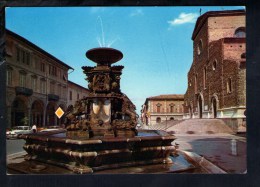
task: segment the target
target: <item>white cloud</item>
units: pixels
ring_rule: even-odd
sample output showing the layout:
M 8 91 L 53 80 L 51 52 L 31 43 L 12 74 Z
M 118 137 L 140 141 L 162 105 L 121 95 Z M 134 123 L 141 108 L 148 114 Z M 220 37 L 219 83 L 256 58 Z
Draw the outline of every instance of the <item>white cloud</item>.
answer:
M 135 9 L 135 10 L 131 12 L 129 16 L 132 17 L 136 16 L 140 16 L 144 15 L 143 10 L 141 9 Z
M 180 25 L 181 24 L 191 23 L 195 23 L 197 18 L 200 15 L 196 13 L 181 13 L 178 17 L 171 21 L 169 21 L 167 22 L 171 25 L 170 26 Z

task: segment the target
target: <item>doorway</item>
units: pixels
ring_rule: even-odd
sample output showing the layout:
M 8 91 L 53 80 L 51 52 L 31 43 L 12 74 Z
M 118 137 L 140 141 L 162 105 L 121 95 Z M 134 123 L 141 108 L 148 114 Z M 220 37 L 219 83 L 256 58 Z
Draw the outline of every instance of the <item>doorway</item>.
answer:
M 213 112 L 213 117 L 216 118 L 217 118 L 217 105 L 216 98 L 212 98 L 212 102 Z
M 199 94 L 198 103 L 198 108 L 199 112 L 198 110 L 199 114 L 199 118 L 202 118 L 202 99 L 200 95 Z

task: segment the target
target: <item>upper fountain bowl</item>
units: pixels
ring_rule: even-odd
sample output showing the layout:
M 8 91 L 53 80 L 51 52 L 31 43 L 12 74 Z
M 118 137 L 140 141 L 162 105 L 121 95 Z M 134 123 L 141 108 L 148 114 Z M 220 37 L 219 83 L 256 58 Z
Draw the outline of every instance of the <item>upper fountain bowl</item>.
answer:
M 91 60 L 95 62 L 99 65 L 110 65 L 122 59 L 123 57 L 123 55 L 121 51 L 111 48 L 102 47 L 100 48 L 95 48 L 91 49 L 86 52 L 86 57 Z

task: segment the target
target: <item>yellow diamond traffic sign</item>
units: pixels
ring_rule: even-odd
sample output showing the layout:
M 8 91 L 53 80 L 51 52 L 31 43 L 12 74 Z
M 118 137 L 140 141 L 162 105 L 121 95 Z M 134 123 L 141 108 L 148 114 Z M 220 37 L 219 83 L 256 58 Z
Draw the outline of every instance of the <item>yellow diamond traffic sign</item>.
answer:
M 58 118 L 61 118 L 63 116 L 64 112 L 60 107 L 56 110 L 56 112 L 55 113 Z

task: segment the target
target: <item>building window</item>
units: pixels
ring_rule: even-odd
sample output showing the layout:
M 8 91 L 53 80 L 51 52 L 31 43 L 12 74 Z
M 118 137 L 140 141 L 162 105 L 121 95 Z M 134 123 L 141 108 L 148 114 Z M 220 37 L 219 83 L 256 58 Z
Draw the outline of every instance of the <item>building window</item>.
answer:
M 61 90 L 62 88 L 60 84 L 58 85 L 57 86 L 57 92 L 60 97 L 62 93 Z
M 25 64 L 30 65 L 30 60 L 31 62 L 30 58 L 31 59 L 30 53 L 26 52 L 25 51 L 26 59 L 25 57 L 25 62 L 23 63 L 27 63 Z
M 16 57 L 17 62 L 21 62 L 25 64 L 30 65 L 31 57 L 30 53 L 25 51 L 25 50 L 22 49 L 18 47 L 16 47 L 17 56 Z
M 157 106 L 157 113 L 160 113 L 160 106 Z
M 38 61 L 39 61 L 38 57 L 34 56 L 34 60 L 32 64 L 33 69 L 37 69 Z
M 70 91 L 70 100 L 72 100 L 72 91 Z
M 6 80 L 6 84 L 9 86 L 13 85 L 12 84 L 12 70 L 10 69 L 9 68 L 6 72 L 6 77 L 7 75 Z
M 241 27 L 237 29 L 236 30 L 234 34 L 235 37 L 240 38 L 245 38 L 246 36 L 245 28 L 243 27 Z
M 19 80 L 19 86 L 24 87 L 26 87 L 26 74 L 22 73 L 20 73 Z
M 202 52 L 203 45 L 202 40 L 200 40 L 197 47 L 197 53 L 199 56 Z
M 32 91 L 36 91 L 37 87 L 37 78 L 34 76 L 32 76 L 31 79 L 31 88 L 34 90 Z
M 63 70 L 61 68 L 60 73 L 60 79 L 63 79 Z
M 215 72 L 217 64 L 217 60 L 214 60 L 212 66 L 212 68 Z
M 161 111 L 161 104 L 159 103 L 155 106 L 157 106 L 157 113 L 160 113 Z
M 18 47 L 16 47 L 16 59 L 18 63 L 20 60 L 20 48 Z
M 227 83 L 227 93 L 231 93 L 232 91 L 232 82 L 231 78 L 228 78 Z
M 173 113 L 174 111 L 174 104 L 172 103 L 168 106 L 170 106 L 170 113 Z
M 204 90 L 206 87 L 207 73 L 206 67 L 204 67 L 203 74 L 203 80 Z
M 50 82 L 50 92 L 51 94 L 55 94 L 55 83 L 54 82 Z
M 63 93 L 62 91 L 63 98 L 66 98 L 67 100 L 67 91 L 66 86 L 63 86 Z
M 194 82 L 195 88 L 194 86 L 195 92 L 196 94 L 197 92 L 197 73 L 195 76 Z
M 183 105 L 181 105 L 180 108 L 180 113 L 184 112 L 183 111 Z
M 55 66 L 51 65 L 49 65 L 49 73 L 50 75 L 57 76 L 57 68 Z
M 45 72 L 45 64 L 42 62 L 40 66 L 40 68 L 41 72 Z
M 46 91 L 46 82 L 43 78 L 40 82 L 40 91 L 41 93 L 45 93 Z
M 173 106 L 170 106 L 170 112 L 173 113 L 174 109 L 173 110 Z
M 161 118 L 159 117 L 156 118 L 156 123 L 161 123 Z
M 60 69 L 57 69 L 57 77 L 61 78 L 60 77 Z

